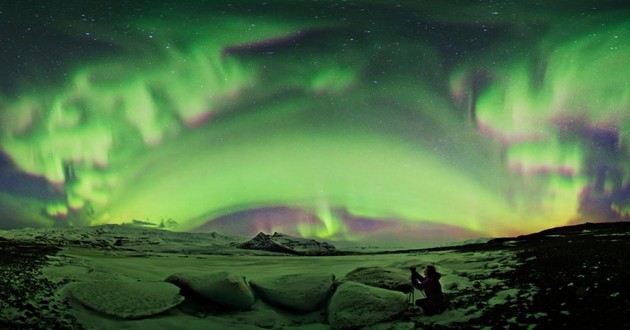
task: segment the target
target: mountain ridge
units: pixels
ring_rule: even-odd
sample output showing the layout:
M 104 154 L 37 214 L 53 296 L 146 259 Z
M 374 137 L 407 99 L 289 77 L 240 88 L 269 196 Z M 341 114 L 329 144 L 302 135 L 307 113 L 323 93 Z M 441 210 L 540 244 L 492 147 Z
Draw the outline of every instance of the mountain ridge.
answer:
M 286 253 L 294 255 L 307 255 L 311 256 L 318 255 L 332 255 L 337 254 L 337 250 L 332 244 L 325 242 L 320 242 L 312 239 L 300 238 L 275 232 L 273 235 L 269 235 L 259 232 L 254 238 L 236 246 L 242 249 L 247 249 L 262 250 L 272 252 Z
M 372 251 L 340 250 L 333 244 L 312 239 L 292 236 L 277 232 L 270 234 L 260 232 L 251 239 L 243 236 L 227 235 L 215 232 L 179 232 L 151 227 L 140 226 L 133 224 L 113 224 L 85 227 L 30 228 L 7 230 L 0 230 L 0 239 L 34 242 L 62 247 L 89 247 L 105 249 L 130 250 L 149 252 L 172 252 L 218 254 L 239 254 L 245 251 L 308 256 L 319 256 L 361 254 L 383 254 L 425 251 L 438 251 L 458 249 L 482 249 L 517 244 L 527 241 L 536 241 L 605 234 L 622 235 L 630 233 L 630 222 L 626 221 L 595 223 L 590 222 L 550 228 L 538 232 L 512 237 L 502 237 L 463 242 L 427 248 L 407 249 L 387 249 Z

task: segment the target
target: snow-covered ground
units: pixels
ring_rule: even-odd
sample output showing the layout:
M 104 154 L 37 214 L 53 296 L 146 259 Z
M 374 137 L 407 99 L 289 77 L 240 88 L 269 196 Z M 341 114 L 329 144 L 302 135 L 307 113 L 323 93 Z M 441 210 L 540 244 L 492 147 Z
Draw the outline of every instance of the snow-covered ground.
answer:
M 509 252 L 460 253 L 451 251 L 402 254 L 309 257 L 289 256 L 190 255 L 167 253 L 146 253 L 139 257 L 130 251 L 105 251 L 81 248 L 67 248 L 52 258 L 52 263 L 43 270 L 43 276 L 52 281 L 76 283 L 91 283 L 98 286 L 103 282 L 113 281 L 118 283 L 159 282 L 176 273 L 200 275 L 224 272 L 253 281 L 293 274 L 332 274 L 337 281 L 343 280 L 346 274 L 360 267 L 393 268 L 399 270 L 400 278 L 407 280 L 410 266 L 435 265 L 443 275 L 442 282 L 445 293 L 457 302 L 461 291 L 470 295 L 478 291 L 497 293 L 474 305 L 451 308 L 441 315 L 424 316 L 421 310 L 411 305 L 400 315 L 384 322 L 413 329 L 414 319 L 422 319 L 423 323 L 445 325 L 455 322 L 463 322 L 482 313 L 476 306 L 480 303 L 488 306 L 505 303 L 506 299 L 513 299 L 519 294 L 518 290 L 507 288 L 501 279 L 488 276 L 488 270 L 507 271 L 515 266 L 515 257 Z M 325 315 L 326 304 L 313 313 L 297 314 L 284 310 L 258 298 L 249 311 L 238 311 L 209 309 L 205 312 L 188 312 L 176 307 L 161 314 L 136 320 L 127 320 L 107 316 L 91 309 L 71 298 L 72 314 L 87 328 L 108 329 L 141 329 L 250 328 L 292 328 L 327 329 L 331 326 Z M 67 285 L 58 294 L 72 298 Z M 415 299 L 421 298 L 422 294 L 416 290 Z M 112 304 L 119 301 L 112 298 Z M 359 294 L 369 295 L 368 291 Z M 120 295 L 127 295 L 123 290 Z
M 630 229 L 624 224 L 598 225 L 586 224 L 582 226 L 561 228 L 517 238 L 496 239 L 483 244 L 404 252 L 304 256 L 237 248 L 249 238 L 236 238 L 217 234 L 189 235 L 140 228 L 114 227 L 41 231 L 27 230 L 0 233 L 0 285 L 0 327 L 118 329 L 324 329 L 502 328 L 529 328 L 536 326 L 623 325 L 625 321 L 617 321 L 628 304 L 626 289 L 628 285 L 626 254 Z M 410 294 L 409 271 L 410 266 L 420 268 L 433 264 L 443 276 L 441 282 L 449 303 L 447 310 L 439 315 L 427 316 L 409 300 L 423 297 L 421 291 Z M 290 246 L 303 242 L 296 250 L 317 246 L 309 242 L 284 236 L 278 242 Z M 601 268 L 607 276 L 601 277 L 592 275 Z M 8 242 L 1 237 L 21 240 Z

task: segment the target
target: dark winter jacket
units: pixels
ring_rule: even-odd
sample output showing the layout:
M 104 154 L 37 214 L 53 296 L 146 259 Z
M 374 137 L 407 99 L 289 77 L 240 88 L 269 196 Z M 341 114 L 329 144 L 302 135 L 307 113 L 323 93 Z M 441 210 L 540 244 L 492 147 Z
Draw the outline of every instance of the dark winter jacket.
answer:
M 432 273 L 434 274 L 429 274 L 425 277 L 420 276 L 420 278 L 413 281 L 414 286 L 419 290 L 424 290 L 427 298 L 427 303 L 432 306 L 442 306 L 444 302 L 443 292 L 439 280 L 441 277 L 441 273 Z

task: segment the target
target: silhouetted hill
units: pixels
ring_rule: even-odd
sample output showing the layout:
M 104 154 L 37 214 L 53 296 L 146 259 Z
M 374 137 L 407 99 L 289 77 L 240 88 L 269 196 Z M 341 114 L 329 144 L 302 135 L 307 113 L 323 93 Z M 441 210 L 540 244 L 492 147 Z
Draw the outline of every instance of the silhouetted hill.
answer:
M 630 222 L 612 222 L 608 223 L 592 223 L 552 228 L 536 233 L 510 238 L 497 238 L 486 243 L 457 247 L 462 252 L 486 251 L 496 249 L 511 249 L 516 251 L 519 261 L 519 266 L 505 278 L 509 287 L 523 289 L 534 287 L 538 288 L 531 301 L 518 307 L 500 306 L 496 310 L 470 322 L 469 326 L 473 328 L 477 324 L 502 324 L 507 316 L 516 317 L 520 323 L 537 325 L 541 328 L 550 329 L 611 329 L 630 328 L 630 316 L 627 312 L 630 308 L 630 259 L 627 254 L 630 249 Z M 539 315 L 537 319 L 523 315 Z M 489 268 L 488 273 L 494 272 Z
M 334 255 L 337 251 L 336 249 L 332 244 L 309 239 L 295 237 L 279 233 L 275 233 L 272 235 L 267 235 L 261 232 L 251 240 L 238 245 L 239 248 L 246 249 L 260 250 L 272 252 L 285 253 L 295 255 Z

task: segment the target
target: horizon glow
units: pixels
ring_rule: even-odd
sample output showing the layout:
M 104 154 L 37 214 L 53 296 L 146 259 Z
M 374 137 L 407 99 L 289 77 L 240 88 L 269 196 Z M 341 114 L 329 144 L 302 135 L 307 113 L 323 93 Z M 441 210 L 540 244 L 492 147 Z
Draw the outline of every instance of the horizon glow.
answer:
M 215 3 L 210 5 L 140 8 L 135 15 L 123 7 L 52 11 L 59 19 L 53 24 L 53 36 L 84 41 L 78 54 L 61 52 L 60 59 L 69 56 L 60 79 L 34 79 L 18 74 L 15 85 L 0 91 L 0 149 L 9 161 L 0 165 L 0 205 L 9 215 L 0 227 L 86 225 L 175 219 L 177 231 L 212 227 L 212 220 L 244 212 L 265 212 L 277 206 L 298 209 L 316 217 L 316 223 L 295 219 L 254 226 L 308 237 L 338 240 L 395 242 L 413 239 L 412 232 L 425 239 L 439 231 L 444 239 L 522 234 L 572 222 L 621 220 L 630 212 L 630 88 L 626 63 L 630 55 L 630 23 L 605 8 L 576 20 L 580 12 L 549 11 L 548 7 L 532 7 L 515 22 L 511 18 L 522 10 L 515 5 L 486 12 L 484 7 L 409 3 L 391 5 L 368 1 L 352 4 L 298 2 L 292 5 L 280 1 L 258 5 Z M 93 17 L 89 33 L 70 23 L 78 17 Z M 376 227 L 362 228 L 355 219 L 370 219 Z M 105 45 L 108 51 L 93 55 L 91 48 Z M 447 12 L 466 11 L 459 21 Z M 271 6 L 285 6 L 286 11 L 278 13 Z

